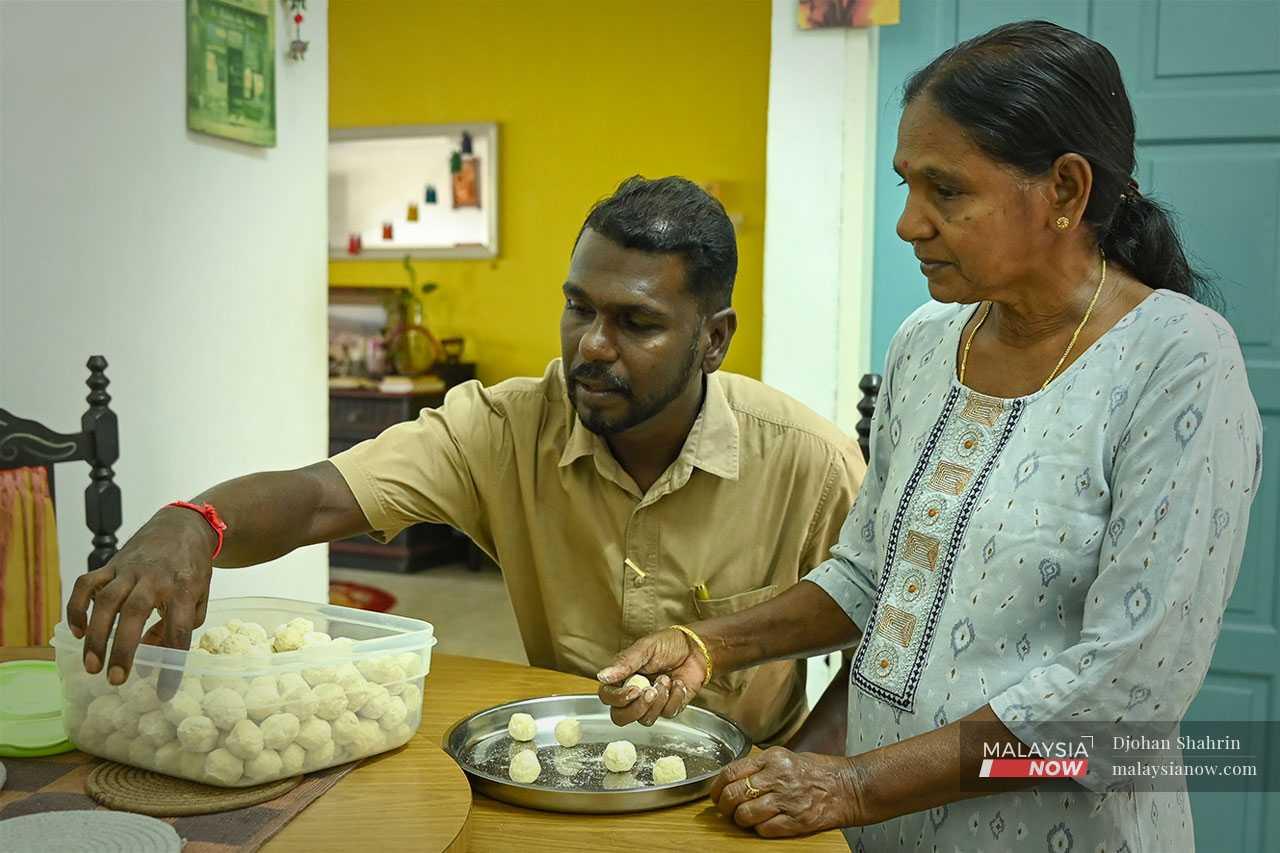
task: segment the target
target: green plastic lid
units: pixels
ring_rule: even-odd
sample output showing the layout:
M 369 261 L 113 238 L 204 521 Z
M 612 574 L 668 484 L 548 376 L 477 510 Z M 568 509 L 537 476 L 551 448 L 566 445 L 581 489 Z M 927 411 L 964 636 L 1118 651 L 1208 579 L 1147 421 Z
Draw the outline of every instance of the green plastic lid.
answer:
M 62 693 L 59 673 L 54 662 L 25 660 L 0 663 L 0 757 L 37 757 L 63 753 L 75 748 L 67 739 L 62 720 Z

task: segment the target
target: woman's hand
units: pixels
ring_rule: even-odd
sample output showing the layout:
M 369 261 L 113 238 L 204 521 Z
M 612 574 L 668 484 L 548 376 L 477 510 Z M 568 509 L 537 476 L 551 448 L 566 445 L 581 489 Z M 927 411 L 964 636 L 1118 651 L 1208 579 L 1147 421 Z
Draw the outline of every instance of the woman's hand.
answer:
M 682 632 L 671 628 L 643 638 L 620 653 L 610 665 L 599 672 L 597 678 L 602 684 L 598 692 L 600 700 L 611 708 L 611 718 L 616 725 L 622 726 L 637 721 L 649 727 L 661 716 L 672 717 L 683 711 L 703 684 L 706 674 L 706 663 L 701 653 Z M 636 672 L 648 676 L 653 683 L 650 688 L 625 687 L 624 682 Z
M 849 758 L 805 753 L 795 753 L 778 746 L 728 764 L 714 782 L 709 795 L 720 812 L 763 837 L 784 837 L 808 834 L 835 828 L 864 824 L 860 777 Z

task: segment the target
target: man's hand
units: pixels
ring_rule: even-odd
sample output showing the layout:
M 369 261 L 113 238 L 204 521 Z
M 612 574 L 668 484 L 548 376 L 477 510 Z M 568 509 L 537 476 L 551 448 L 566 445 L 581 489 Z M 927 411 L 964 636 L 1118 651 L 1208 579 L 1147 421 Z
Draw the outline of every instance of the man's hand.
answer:
M 848 758 L 791 752 L 781 747 L 774 747 L 729 764 L 713 783 L 709 796 L 722 814 L 733 819 L 739 826 L 752 830 L 764 837 L 788 837 L 865 823 L 859 775 Z
M 84 668 L 93 675 L 102 670 L 113 625 L 116 629 L 108 667 L 108 682 L 119 686 L 128 678 L 136 648 L 143 639 L 143 627 L 154 609 L 163 617 L 146 633 L 145 642 L 186 650 L 189 646 L 193 629 L 204 622 L 212 570 L 212 554 L 217 540 L 207 522 L 198 514 L 184 508 L 166 508 L 157 513 L 104 567 L 78 577 L 67 605 L 67 622 L 74 636 L 84 639 Z M 167 670 L 161 673 L 160 692 L 165 699 L 177 685 L 168 684 Z
M 616 725 L 623 726 L 635 721 L 650 727 L 660 716 L 673 717 L 683 711 L 703 684 L 706 673 L 706 663 L 701 653 L 681 631 L 667 629 L 643 638 L 620 653 L 611 665 L 600 671 L 597 676 L 602 685 L 598 692 L 601 701 L 611 708 L 611 718 Z M 650 677 L 654 685 L 642 691 L 635 687 L 625 687 L 624 682 L 636 672 Z

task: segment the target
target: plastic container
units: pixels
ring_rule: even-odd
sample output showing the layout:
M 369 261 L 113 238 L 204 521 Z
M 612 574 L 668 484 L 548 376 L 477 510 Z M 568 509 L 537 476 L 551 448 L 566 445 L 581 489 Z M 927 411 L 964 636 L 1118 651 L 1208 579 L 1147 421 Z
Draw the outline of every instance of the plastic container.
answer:
M 82 751 L 104 758 L 207 784 L 229 787 L 257 785 L 378 754 L 406 743 L 420 727 L 424 683 L 435 641 L 430 623 L 406 617 L 279 598 L 245 597 L 210 601 L 204 627 L 194 634 L 191 652 L 140 644 L 129 680 L 116 688 L 101 673 L 93 677 L 82 669 L 83 645 L 62 622 L 56 626 L 53 640 L 63 693 L 63 719 L 68 738 Z M 232 620 L 263 625 L 269 638 L 278 627 L 300 617 L 334 640 L 283 653 L 211 654 L 197 647 L 203 634 Z M 158 698 L 159 679 L 177 684 L 177 692 L 166 702 Z

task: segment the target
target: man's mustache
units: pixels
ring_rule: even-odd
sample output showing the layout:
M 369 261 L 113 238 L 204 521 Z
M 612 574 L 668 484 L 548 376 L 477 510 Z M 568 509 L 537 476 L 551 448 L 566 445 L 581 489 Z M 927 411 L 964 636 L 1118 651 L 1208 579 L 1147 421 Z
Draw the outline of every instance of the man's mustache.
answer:
M 582 381 L 597 386 L 601 386 L 608 390 L 629 394 L 631 389 L 626 382 L 611 373 L 605 365 L 586 363 L 575 368 L 570 375 L 571 381 L 576 382 Z

